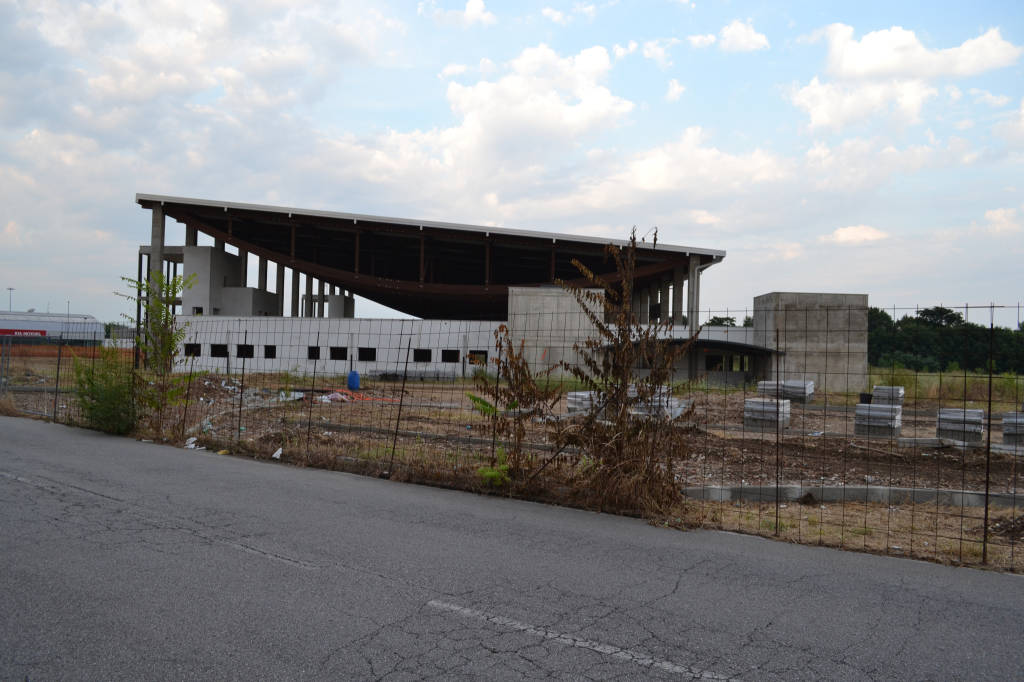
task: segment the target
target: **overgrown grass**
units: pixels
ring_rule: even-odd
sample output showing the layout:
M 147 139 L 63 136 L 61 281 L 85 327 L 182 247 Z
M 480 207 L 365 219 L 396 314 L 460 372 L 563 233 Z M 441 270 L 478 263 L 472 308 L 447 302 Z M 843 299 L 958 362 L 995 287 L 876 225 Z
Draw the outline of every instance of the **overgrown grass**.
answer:
M 905 390 L 905 402 L 925 400 L 950 403 L 965 402 L 976 405 L 987 403 L 989 380 L 988 374 L 961 370 L 939 373 L 916 372 L 902 367 L 889 368 L 871 367 L 868 382 L 872 385 L 902 386 Z M 992 398 L 994 402 L 1019 406 L 1024 397 L 1024 377 L 1013 373 L 1005 373 L 992 376 Z

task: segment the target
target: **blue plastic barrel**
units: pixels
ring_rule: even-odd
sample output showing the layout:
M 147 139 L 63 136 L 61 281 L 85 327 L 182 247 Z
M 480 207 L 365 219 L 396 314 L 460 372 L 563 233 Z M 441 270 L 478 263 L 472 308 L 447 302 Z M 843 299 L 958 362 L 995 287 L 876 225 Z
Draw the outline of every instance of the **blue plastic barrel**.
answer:
M 359 374 L 356 370 L 349 371 L 347 382 L 347 388 L 350 390 L 359 390 L 360 386 L 360 379 Z

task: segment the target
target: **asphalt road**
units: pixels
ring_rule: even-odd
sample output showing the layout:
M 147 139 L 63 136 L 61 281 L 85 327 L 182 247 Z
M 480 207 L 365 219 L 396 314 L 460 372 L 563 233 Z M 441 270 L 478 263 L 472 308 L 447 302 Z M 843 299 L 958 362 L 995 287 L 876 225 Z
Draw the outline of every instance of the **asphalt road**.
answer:
M 1021 577 L 780 543 L 725 533 L 664 531 L 630 519 L 158 446 L 32 421 L 0 417 L 0 679 L 302 679 L 511 679 L 552 677 L 558 679 L 1020 679 L 1024 674 L 1024 584 Z

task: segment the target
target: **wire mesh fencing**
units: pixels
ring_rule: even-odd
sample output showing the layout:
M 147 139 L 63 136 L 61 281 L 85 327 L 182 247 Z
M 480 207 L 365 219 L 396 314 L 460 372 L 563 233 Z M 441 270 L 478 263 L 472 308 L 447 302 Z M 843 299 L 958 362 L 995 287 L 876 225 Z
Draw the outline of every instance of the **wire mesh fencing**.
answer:
M 1024 341 L 1020 307 L 869 308 L 865 303 L 779 298 L 745 309 L 701 311 L 698 324 L 662 325 L 656 332 L 666 345 L 680 345 L 697 335 L 662 390 L 629 403 L 630 417 L 683 434 L 675 451 L 656 453 L 658 465 L 670 468 L 682 496 L 667 522 L 724 529 L 813 544 L 1021 571 L 1024 522 L 1016 489 L 1024 443 Z M 612 379 L 594 367 L 594 383 L 583 382 L 569 370 L 583 363 L 580 344 L 595 336 L 595 321 L 571 307 L 545 306 L 512 311 L 504 322 L 339 318 L 179 318 L 186 328 L 174 373 L 174 398 L 144 434 L 190 447 L 574 503 L 587 499 L 585 487 L 599 461 L 578 448 L 564 446 L 563 433 L 604 410 L 602 390 Z M 155 383 L 135 348 L 69 335 L 0 345 L 0 393 L 20 410 L 71 424 L 86 424 L 79 388 L 89 369 L 118 367 L 137 389 Z M 501 389 L 528 380 L 553 391 L 550 403 L 523 405 Z M 503 322 L 532 375 L 509 371 L 494 333 Z M 506 464 L 514 448 L 523 451 L 522 467 L 510 473 Z M 642 357 L 631 372 L 639 382 L 649 369 Z

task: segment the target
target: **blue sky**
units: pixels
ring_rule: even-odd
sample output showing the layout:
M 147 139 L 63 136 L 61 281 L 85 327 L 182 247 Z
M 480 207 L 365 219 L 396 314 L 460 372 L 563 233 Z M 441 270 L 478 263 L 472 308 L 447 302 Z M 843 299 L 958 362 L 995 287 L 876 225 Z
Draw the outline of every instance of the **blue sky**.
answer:
M 133 203 L 135 191 L 619 237 L 657 226 L 662 241 L 727 250 L 727 260 L 706 273 L 701 306 L 716 310 L 748 308 L 754 295 L 774 290 L 868 293 L 873 306 L 1016 304 L 1024 299 L 1024 14 L 1018 2 L 931 3 L 562 2 L 453 1 L 296 3 L 273 0 L 240 2 L 0 0 L 0 262 L 0 287 L 14 286 L 14 308 L 71 309 L 115 320 L 124 304 L 111 293 L 134 271 L 136 246 L 148 237 L 148 214 Z M 170 240 L 181 240 L 182 229 L 170 225 Z

